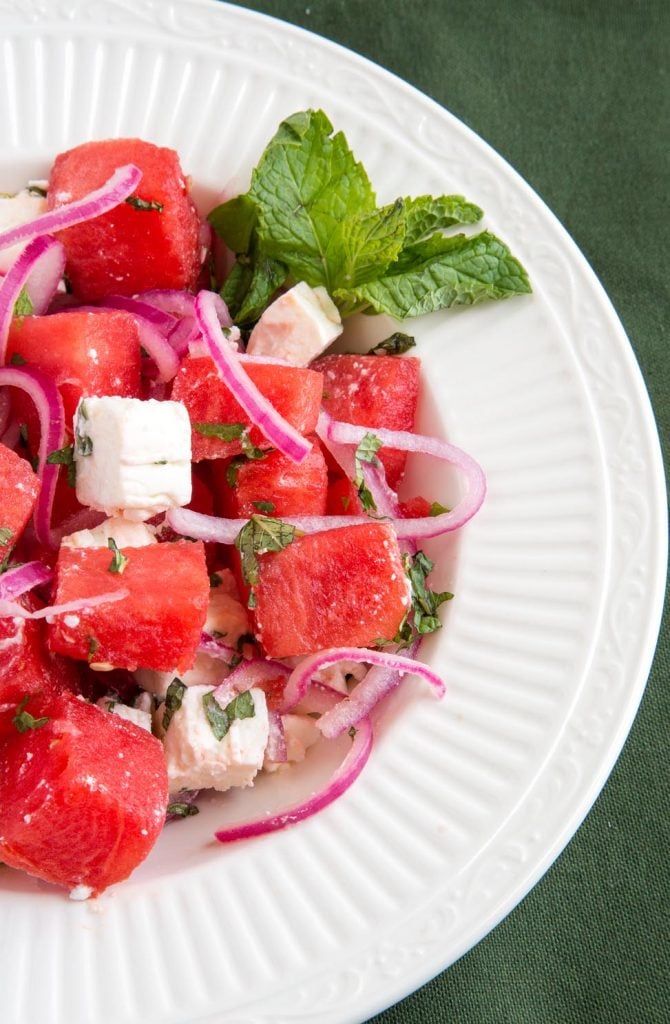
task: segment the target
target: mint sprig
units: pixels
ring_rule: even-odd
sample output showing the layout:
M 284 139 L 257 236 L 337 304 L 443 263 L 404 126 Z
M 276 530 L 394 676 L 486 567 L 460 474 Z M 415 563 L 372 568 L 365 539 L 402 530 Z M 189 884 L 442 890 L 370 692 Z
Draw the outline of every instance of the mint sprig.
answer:
M 344 317 L 358 311 L 385 312 L 399 320 L 451 306 L 530 292 L 526 272 L 504 243 L 486 231 L 474 236 L 442 234 L 456 224 L 476 224 L 483 216 L 482 210 L 459 195 L 406 197 L 379 208 L 366 170 L 355 158 L 342 132 L 335 132 L 323 110 L 298 112 L 282 122 L 254 170 L 249 192 L 218 206 L 209 216 L 209 221 L 238 257 L 221 292 L 237 322 L 247 324 L 258 318 L 280 285 L 303 280 L 312 286 L 325 285 Z

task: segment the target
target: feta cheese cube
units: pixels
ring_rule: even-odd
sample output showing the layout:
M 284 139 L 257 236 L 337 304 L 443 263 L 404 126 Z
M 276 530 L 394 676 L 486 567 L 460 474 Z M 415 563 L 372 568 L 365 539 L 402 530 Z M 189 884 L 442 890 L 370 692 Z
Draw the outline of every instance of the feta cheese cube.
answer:
M 46 198 L 25 190 L 11 196 L 0 196 L 0 232 L 32 221 L 46 211 L 47 207 Z M 25 246 L 26 242 L 20 242 L 15 245 L 0 251 L 0 272 L 5 274 Z
M 119 549 L 126 547 L 140 547 L 157 543 L 154 531 L 143 523 L 129 520 L 119 517 L 111 517 L 93 529 L 81 530 L 64 537 L 61 543 L 66 546 L 76 548 L 107 547 L 109 539 L 113 539 Z
M 343 329 L 339 312 L 324 287 L 318 287 L 313 289 L 304 282 L 300 282 L 273 302 L 265 311 L 251 333 L 247 349 L 249 355 L 264 355 L 283 359 L 296 366 L 306 366 L 319 355 L 341 334 Z
M 108 697 L 104 697 L 97 701 L 97 705 L 103 710 L 116 715 L 150 732 L 152 731 L 152 717 L 149 712 L 138 707 L 132 707 L 116 701 Z
M 191 498 L 191 426 L 185 406 L 178 402 L 104 396 L 83 398 L 77 407 L 74 422 L 77 499 L 84 505 L 133 520 L 146 520 L 169 508 L 188 504 Z
M 167 730 L 162 729 L 163 707 L 155 713 L 154 722 L 163 742 L 167 765 L 170 792 L 175 793 L 182 789 L 213 788 L 222 792 L 234 786 L 246 787 L 252 785 L 254 777 L 262 766 L 269 733 L 268 717 L 264 691 L 258 688 L 249 690 L 254 706 L 254 717 L 233 720 L 223 740 L 217 740 L 207 719 L 202 699 L 205 694 L 213 692 L 210 686 L 191 686 L 186 689 L 181 706 L 173 715 Z

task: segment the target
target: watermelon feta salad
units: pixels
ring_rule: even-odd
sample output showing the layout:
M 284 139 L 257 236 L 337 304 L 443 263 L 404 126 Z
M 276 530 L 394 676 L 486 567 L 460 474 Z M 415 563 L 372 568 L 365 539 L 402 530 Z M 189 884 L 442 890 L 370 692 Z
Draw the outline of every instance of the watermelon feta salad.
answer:
M 455 224 L 476 224 L 483 212 L 460 196 L 417 197 L 378 208 L 367 174 L 321 111 L 306 111 L 284 121 L 255 168 L 248 193 L 228 199 L 201 219 L 176 152 L 138 139 L 93 140 L 56 156 L 47 179 L 0 203 L 0 861 L 87 898 L 124 879 L 148 855 L 166 821 L 196 815 L 199 790 L 250 786 L 261 771 L 280 771 L 303 759 L 310 747 L 349 733 L 353 739 L 343 762 L 324 788 L 302 804 L 218 831 L 222 843 L 285 827 L 326 806 L 356 780 L 371 751 L 373 711 L 407 674 L 422 676 L 441 697 L 444 682 L 416 658 L 422 636 L 441 627 L 437 609 L 452 595 L 430 589 L 431 564 L 420 543 L 464 526 L 486 494 L 483 472 L 471 457 L 445 441 L 413 432 L 422 369 L 411 336 L 397 332 L 366 355 L 329 352 L 351 313 L 384 312 L 400 320 L 432 310 L 530 291 L 525 272 L 503 243 L 489 233 L 444 233 Z M 399 496 L 407 459 L 419 455 L 441 460 L 461 471 L 466 494 L 448 510 L 431 496 Z

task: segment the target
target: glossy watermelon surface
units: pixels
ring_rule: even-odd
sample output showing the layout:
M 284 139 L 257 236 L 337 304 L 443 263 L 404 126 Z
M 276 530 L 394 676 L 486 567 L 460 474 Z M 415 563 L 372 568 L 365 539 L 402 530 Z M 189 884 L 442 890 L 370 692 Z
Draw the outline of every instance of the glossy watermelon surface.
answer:
M 343 645 L 365 647 L 382 638 L 393 639 L 408 609 L 407 582 L 395 533 L 389 524 L 372 522 L 299 537 L 281 551 L 259 555 L 259 583 L 254 589 L 256 602 L 254 613 L 255 632 L 267 655 L 274 658 L 292 657 Z
M 251 425 L 250 420 L 219 375 L 213 361 L 207 356 L 188 356 L 183 361 L 173 384 L 172 399 L 183 402 L 188 411 L 191 423 L 223 424 L 242 423 L 249 427 L 249 437 L 253 445 L 266 449 L 271 446 L 258 428 Z M 322 391 L 322 375 L 312 370 L 275 364 L 245 363 L 244 368 L 252 381 L 283 417 L 302 434 L 309 434 L 314 431 L 320 410 Z M 195 462 L 205 459 L 230 458 L 242 453 L 243 449 L 240 440 L 227 441 L 205 436 L 194 429 L 192 435 L 192 455 Z
M 187 178 L 183 173 L 176 152 L 138 139 L 115 139 L 86 143 L 59 155 L 54 162 L 49 179 L 48 208 L 54 209 L 82 197 L 103 185 L 120 166 L 134 163 L 143 173 L 134 197 L 162 208 L 139 209 L 125 202 L 103 215 L 60 232 L 58 236 L 65 247 L 67 260 L 66 272 L 76 296 L 84 301 L 96 301 L 112 294 L 130 295 L 150 289 L 189 289 L 194 288 L 200 268 L 199 217 L 189 194 Z
M 26 461 L 4 445 L 0 444 L 0 563 L 15 545 L 32 513 L 40 486 L 39 479 Z
M 333 354 L 319 359 L 312 366 L 324 374 L 323 406 L 333 418 L 358 425 L 405 431 L 413 431 L 418 398 L 420 361 L 410 357 Z M 406 460 L 406 452 L 382 448 L 378 454 L 385 467 L 388 482 L 395 490 L 403 476 Z
M 85 311 L 72 310 L 44 316 L 21 317 L 13 319 L 8 342 L 8 361 L 18 358 L 42 371 L 57 385 L 63 401 L 66 429 L 71 433 L 74 413 L 80 398 L 84 396 L 118 395 L 124 397 L 140 397 L 141 350 L 136 322 L 130 314 L 113 310 Z M 31 451 L 35 452 L 39 439 L 37 418 L 32 401 L 14 388 L 13 409 L 18 420 L 27 424 Z
M 112 552 L 106 548 L 81 548 L 61 547 L 56 568 L 57 589 L 54 604 L 61 604 L 118 591 L 127 592 L 122 599 L 88 608 L 76 613 L 56 615 L 49 631 L 49 643 L 52 650 L 76 659 L 133 670 L 141 667 L 164 671 L 184 671 L 192 667 L 205 619 L 209 595 L 209 581 L 202 542 L 181 541 L 124 549 L 123 554 L 128 560 L 122 573 L 111 573 Z
M 262 460 L 247 460 L 231 467 L 230 463 L 215 463 L 215 473 L 217 503 L 222 515 L 232 518 L 245 518 L 259 512 L 276 517 L 300 515 L 325 515 L 328 477 L 325 459 L 316 442 L 307 458 L 302 463 L 297 464 L 277 450 L 271 451 Z
M 95 894 L 126 878 L 151 850 L 163 826 L 168 798 L 167 774 L 161 742 L 138 726 L 71 695 L 63 695 L 45 708 L 49 720 L 0 740 L 0 860 L 40 878 L 71 889 L 84 885 Z

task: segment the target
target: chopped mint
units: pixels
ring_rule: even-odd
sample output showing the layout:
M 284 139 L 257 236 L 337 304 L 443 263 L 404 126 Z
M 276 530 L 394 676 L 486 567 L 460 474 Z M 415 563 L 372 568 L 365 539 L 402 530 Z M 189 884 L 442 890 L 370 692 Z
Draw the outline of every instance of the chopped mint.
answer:
M 12 722 L 18 732 L 22 733 L 42 727 L 50 721 L 48 717 L 35 718 L 28 712 L 24 710 L 30 698 L 26 694 L 17 707 L 16 712 L 12 719 Z
M 14 535 L 14 531 L 12 529 L 5 527 L 0 527 L 0 546 L 4 546 L 9 543 Z
M 426 585 L 426 580 L 433 568 L 434 564 L 422 551 L 418 551 L 414 556 L 404 555 L 403 560 L 406 573 L 410 581 L 412 592 L 413 624 L 416 631 L 420 636 L 441 628 L 441 623 L 437 615 L 437 610 L 441 604 L 453 598 L 453 594 L 446 592 L 438 592 L 430 590 Z
M 136 196 L 130 196 L 125 199 L 125 202 L 137 210 L 163 212 L 163 204 L 159 202 L 151 200 L 144 200 Z
M 76 465 L 74 461 L 74 449 L 73 445 L 68 445 L 60 449 L 52 452 L 47 455 L 46 462 L 51 465 L 63 465 L 67 467 L 67 478 L 68 484 L 72 487 L 76 486 Z
M 355 467 L 356 473 L 353 482 L 357 489 L 359 498 L 366 512 L 376 511 L 376 506 L 373 496 L 365 482 L 362 464 L 366 463 L 375 466 L 380 464 L 376 454 L 382 446 L 382 442 L 372 433 L 367 432 L 359 443 L 355 452 Z
M 173 716 L 181 707 L 186 689 L 185 684 L 176 676 L 169 685 L 166 693 L 165 702 L 165 708 L 162 721 L 162 726 L 165 731 L 168 729 Z
M 258 511 L 266 515 L 271 515 L 275 510 L 275 506 L 273 502 L 269 501 L 257 500 L 259 501 L 252 501 L 253 506 L 258 509 Z
M 195 804 L 182 802 L 174 802 L 167 805 L 167 815 L 183 818 L 196 815 L 199 813 L 199 809 Z
M 412 348 L 416 345 L 415 339 L 411 336 L 400 332 L 395 332 L 386 339 L 375 345 L 368 353 L 370 355 L 398 355 L 403 354 Z
M 26 359 L 19 353 L 14 353 L 11 357 L 10 361 L 10 365 L 20 366 L 22 365 L 26 365 Z
M 255 717 L 255 707 L 251 694 L 247 691 L 238 695 L 224 708 L 217 702 L 213 690 L 202 697 L 204 711 L 211 729 L 216 739 L 220 741 L 225 737 L 233 721 L 240 719 Z
M 127 566 L 129 559 L 119 549 L 115 540 L 111 536 L 107 543 L 108 548 L 114 553 L 108 569 L 109 572 L 115 574 L 122 574 Z
M 22 287 L 15 303 L 13 315 L 16 316 L 31 316 L 34 311 L 34 307 L 26 288 Z
M 241 438 L 246 429 L 245 423 L 225 423 L 203 422 L 198 422 L 193 424 L 193 429 L 205 437 L 216 438 L 226 442 L 230 442 Z
M 243 578 L 247 585 L 253 586 L 258 583 L 259 569 L 257 555 L 263 553 L 283 550 L 298 536 L 303 536 L 295 527 L 278 519 L 258 514 L 254 514 L 240 531 L 235 541 L 235 546 L 240 553 Z
M 99 647 L 99 641 L 94 637 L 90 635 L 88 643 L 88 654 L 87 656 L 89 663 L 93 660 L 95 654 Z
M 436 501 L 433 501 L 430 507 L 429 514 L 432 518 L 433 517 L 450 512 L 451 510 L 447 507 Z

